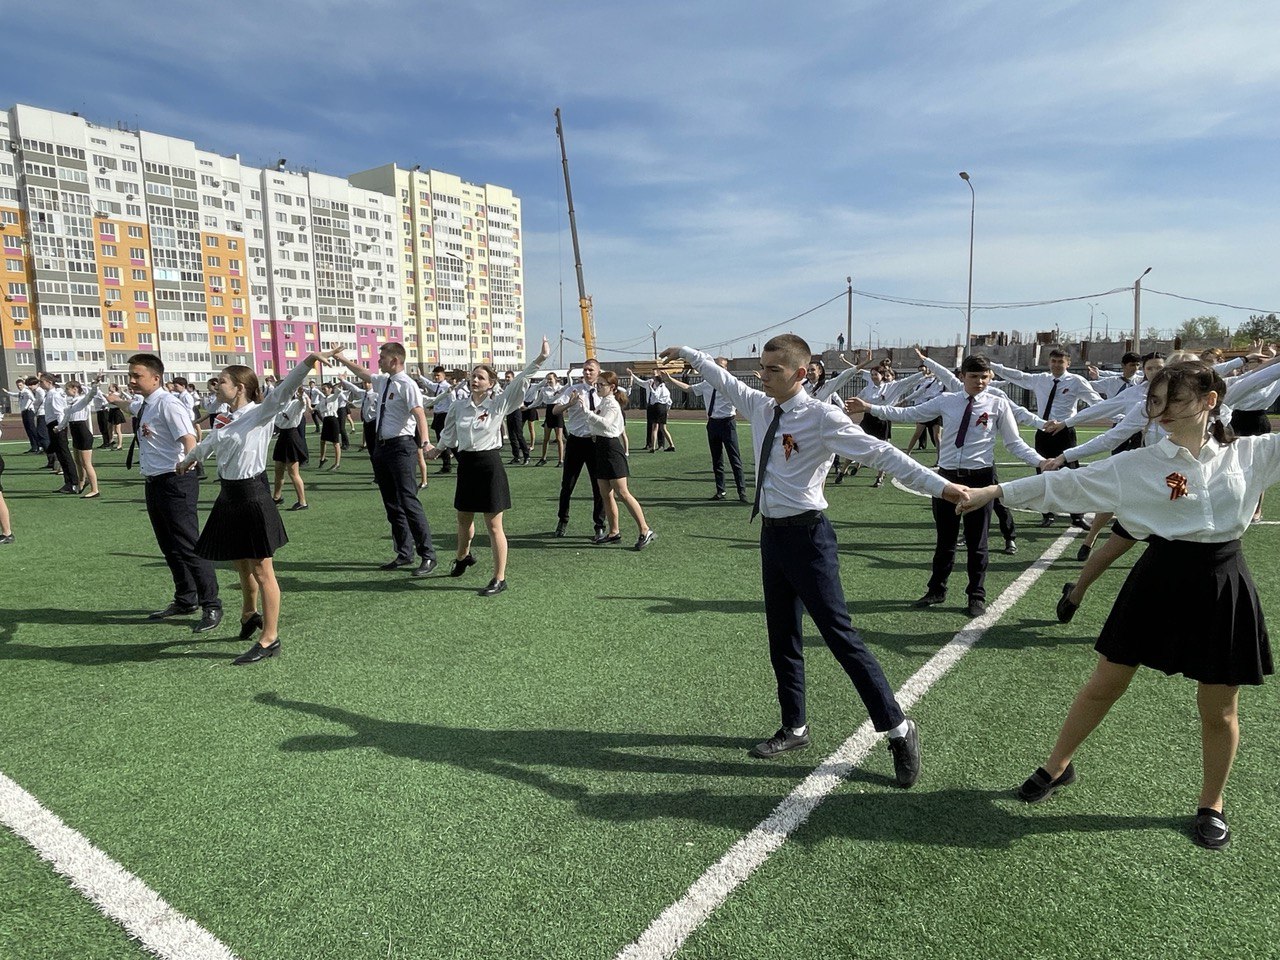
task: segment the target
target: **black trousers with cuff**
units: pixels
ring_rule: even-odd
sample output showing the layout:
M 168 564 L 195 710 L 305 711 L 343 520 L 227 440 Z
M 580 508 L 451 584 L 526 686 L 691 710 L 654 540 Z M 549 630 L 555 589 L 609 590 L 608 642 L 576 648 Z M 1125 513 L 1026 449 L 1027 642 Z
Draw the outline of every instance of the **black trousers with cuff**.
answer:
M 968 579 L 967 594 L 971 599 L 985 600 L 985 573 L 989 563 L 988 532 L 992 510 L 990 504 L 960 516 L 955 513 L 955 505 L 939 498 L 933 498 L 931 503 L 936 529 L 936 540 L 931 573 L 927 588 L 929 593 L 945 593 L 949 577 L 954 567 L 959 534 L 962 524 L 966 546 Z M 952 482 L 973 487 L 983 487 L 995 483 L 995 468 L 956 470 L 939 469 L 939 473 Z
M 174 603 L 186 607 L 199 606 L 207 610 L 221 608 L 217 580 L 212 563 L 197 555 L 195 548 L 199 535 L 197 515 L 200 481 L 192 471 L 182 475 L 168 473 L 145 478 L 145 499 L 149 518 L 158 544 L 169 568 L 174 582 Z

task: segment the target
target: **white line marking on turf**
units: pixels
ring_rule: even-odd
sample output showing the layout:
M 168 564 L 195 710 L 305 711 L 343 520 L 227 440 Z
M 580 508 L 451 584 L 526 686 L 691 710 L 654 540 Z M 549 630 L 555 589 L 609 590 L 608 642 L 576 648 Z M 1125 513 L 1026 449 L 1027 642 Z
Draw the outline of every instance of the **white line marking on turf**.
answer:
M 614 960 L 669 960 L 693 932 L 784 843 L 788 836 L 804 823 L 821 802 L 842 783 L 881 737 L 867 721 L 787 796 L 768 817 L 737 842 L 700 877 L 633 942 L 619 952 Z M 897 692 L 898 701 L 905 713 L 958 662 L 988 629 L 1020 599 L 1070 544 L 1077 531 L 1068 529 L 994 601 L 983 616 L 976 618 L 933 656 Z
M 106 916 L 120 925 L 149 952 L 167 960 L 237 960 L 231 950 L 198 924 L 173 908 L 148 886 L 41 805 L 38 800 L 7 776 L 0 772 L 0 821 L 30 846 Z

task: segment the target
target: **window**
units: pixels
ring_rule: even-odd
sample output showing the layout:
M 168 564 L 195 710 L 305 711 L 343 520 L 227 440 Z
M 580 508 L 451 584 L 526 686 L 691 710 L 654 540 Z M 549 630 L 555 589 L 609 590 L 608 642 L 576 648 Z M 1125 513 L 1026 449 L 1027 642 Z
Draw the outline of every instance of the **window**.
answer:
M 142 227 L 132 225 L 128 227 L 128 236 L 132 239 L 142 239 L 144 235 Z
M 20 273 L 23 269 L 23 263 L 21 260 L 11 259 L 5 259 L 6 269 L 10 272 Z
M 24 297 L 28 295 L 28 287 L 26 283 L 11 282 L 8 286 L 8 294 L 15 297 L 20 296 Z
M 211 268 L 217 268 L 221 267 L 221 261 L 220 257 L 214 256 L 209 256 L 207 259 L 207 265 Z
M 105 257 L 118 257 L 118 247 L 114 244 L 106 244 L 104 243 L 101 248 L 101 255 Z

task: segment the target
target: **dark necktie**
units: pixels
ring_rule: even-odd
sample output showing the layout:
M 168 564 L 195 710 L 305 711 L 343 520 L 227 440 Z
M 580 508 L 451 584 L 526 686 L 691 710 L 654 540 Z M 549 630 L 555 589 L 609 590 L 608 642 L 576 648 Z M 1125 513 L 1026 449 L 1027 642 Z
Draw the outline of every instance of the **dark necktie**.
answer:
M 134 433 L 126 458 L 126 469 L 132 469 L 134 459 L 134 455 L 139 445 L 139 434 L 141 427 L 142 416 L 146 406 L 147 400 L 140 407 L 138 413 L 133 422 Z
M 707 408 L 707 414 L 709 419 L 713 418 L 714 414 L 713 413 L 717 395 L 717 390 L 713 388 Z
M 956 436 L 955 443 L 956 448 L 963 448 L 970 423 L 975 398 L 970 396 L 966 405 L 964 413 Z
M 760 511 L 760 503 L 763 484 L 766 475 L 768 462 L 783 410 L 781 406 L 776 406 L 773 418 L 765 433 L 761 447 L 759 468 L 757 472 L 755 496 L 750 520 L 754 520 Z
M 589 402 L 589 409 L 594 413 L 596 409 L 596 393 L 594 388 L 590 388 L 588 392 Z
M 380 430 L 383 419 L 388 394 L 391 383 L 391 379 L 389 376 L 384 385 L 376 415 L 375 428 L 375 433 L 381 440 Z
M 1046 402 L 1042 416 L 1042 419 L 1049 420 L 1052 406 L 1058 390 L 1059 380 L 1055 379 L 1050 393 Z
M 1121 393 L 1131 385 L 1127 380 L 1122 379 L 1121 385 L 1119 387 L 1117 391 L 1117 395 Z

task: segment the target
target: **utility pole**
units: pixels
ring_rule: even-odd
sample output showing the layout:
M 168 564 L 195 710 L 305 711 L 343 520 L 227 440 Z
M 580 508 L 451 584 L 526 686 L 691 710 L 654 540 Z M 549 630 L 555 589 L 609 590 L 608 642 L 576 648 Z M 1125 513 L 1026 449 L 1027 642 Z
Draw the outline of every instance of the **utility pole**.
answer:
M 1141 354 L 1140 302 L 1141 288 L 1141 281 L 1153 268 L 1149 266 L 1143 272 L 1134 282 L 1134 316 L 1133 335 L 1134 351 Z
M 656 327 L 646 324 L 649 328 L 651 330 L 653 342 L 653 349 L 654 359 L 658 360 L 657 336 L 657 332 L 661 330 L 662 326 L 661 324 Z
M 851 276 L 846 276 L 847 288 L 847 313 L 846 336 L 846 344 L 851 351 L 852 349 L 852 285 Z

